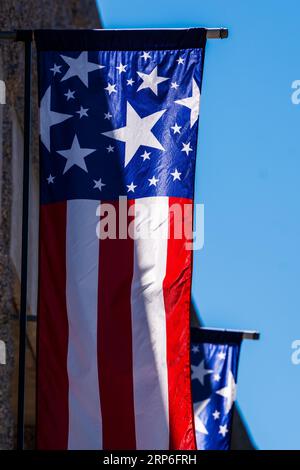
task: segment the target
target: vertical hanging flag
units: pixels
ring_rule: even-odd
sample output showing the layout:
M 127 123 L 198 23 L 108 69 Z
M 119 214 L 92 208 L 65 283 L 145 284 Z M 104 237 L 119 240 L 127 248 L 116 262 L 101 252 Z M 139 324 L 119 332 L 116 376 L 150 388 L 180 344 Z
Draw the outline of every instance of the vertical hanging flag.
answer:
M 199 107 L 206 35 L 205 29 L 172 30 L 84 31 L 36 31 L 39 70 L 41 191 L 38 331 L 37 440 L 39 449 L 196 449 L 190 379 L 190 313 L 192 216 Z
M 239 355 L 242 338 L 242 334 L 237 332 L 223 332 L 198 328 L 192 328 L 191 337 L 191 365 L 192 389 L 194 408 L 194 414 L 197 446 L 197 450 L 229 450 L 231 437 L 233 412 L 233 408 L 236 397 L 236 387 Z

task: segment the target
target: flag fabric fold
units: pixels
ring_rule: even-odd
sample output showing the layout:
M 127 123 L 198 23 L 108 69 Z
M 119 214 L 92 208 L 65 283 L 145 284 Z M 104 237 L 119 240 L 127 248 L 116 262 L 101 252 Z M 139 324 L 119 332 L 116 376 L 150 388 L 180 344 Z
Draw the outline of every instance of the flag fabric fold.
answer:
M 37 398 L 37 441 L 39 449 L 196 449 L 190 374 L 190 299 L 192 251 L 189 246 L 192 238 L 192 218 L 199 109 L 206 34 L 204 29 L 171 30 L 87 31 L 35 31 L 38 55 L 40 118 L 40 235 Z

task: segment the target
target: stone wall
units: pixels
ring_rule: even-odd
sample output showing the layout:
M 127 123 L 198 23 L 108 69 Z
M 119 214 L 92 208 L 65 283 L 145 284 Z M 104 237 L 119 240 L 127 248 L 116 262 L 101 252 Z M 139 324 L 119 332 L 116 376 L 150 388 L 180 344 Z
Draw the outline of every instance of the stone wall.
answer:
M 13 181 L 18 181 L 22 174 L 22 157 L 21 150 L 15 150 L 13 156 L 13 129 L 23 129 L 23 98 L 24 62 L 23 45 L 9 41 L 0 40 L 0 79 L 5 81 L 6 87 L 6 105 L 1 105 L 0 120 L 0 179 L 1 183 L 0 210 L 0 340 L 6 341 L 7 365 L 0 365 L 0 449 L 8 449 L 14 446 L 15 414 L 12 404 L 12 397 L 16 397 L 16 381 L 17 361 L 16 346 L 18 333 L 16 320 L 18 313 L 18 307 L 17 303 L 19 290 L 18 265 L 20 246 L 20 237 L 18 224 L 12 224 L 12 203 L 14 199 L 14 219 L 21 213 L 21 198 L 12 192 L 23 190 L 15 185 L 13 190 Z M 50 28 L 100 28 L 100 22 L 95 0 L 29 0 L 25 1 L 17 0 L 0 0 L 0 30 Z M 33 50 L 33 69 L 32 86 L 33 94 L 32 177 L 38 179 L 37 85 L 35 58 L 36 54 Z M 34 332 L 28 339 L 29 350 L 34 354 L 34 346 L 31 342 L 35 336 Z M 37 220 L 30 220 L 30 224 L 37 226 Z M 31 218 L 36 219 L 35 212 L 31 211 Z M 29 426 L 28 432 L 32 440 L 32 430 Z M 13 169 L 20 173 L 13 175 Z M 17 165 L 12 161 L 17 158 Z

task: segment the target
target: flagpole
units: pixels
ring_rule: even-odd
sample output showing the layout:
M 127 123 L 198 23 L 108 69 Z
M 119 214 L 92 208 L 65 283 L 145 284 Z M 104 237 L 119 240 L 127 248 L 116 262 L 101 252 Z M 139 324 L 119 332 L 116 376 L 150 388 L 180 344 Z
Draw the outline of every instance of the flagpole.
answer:
M 223 39 L 228 38 L 228 29 L 226 28 L 206 28 L 206 35 L 207 39 Z M 0 40 L 4 39 L 9 40 L 21 40 L 17 38 L 20 33 L 24 34 L 27 33 L 27 34 L 32 36 L 32 31 L 30 30 L 24 30 L 20 31 L 0 31 Z
M 23 119 L 24 123 L 23 128 L 24 135 L 23 148 L 23 183 L 22 206 L 22 226 L 21 261 L 21 274 L 19 328 L 19 358 L 18 381 L 17 439 L 17 450 L 23 450 L 24 446 L 24 421 L 25 399 L 25 383 L 26 361 L 26 337 L 27 315 L 27 279 L 28 271 L 27 267 L 28 261 L 28 224 L 29 202 L 29 177 L 30 159 L 31 137 L 31 73 L 32 51 L 32 30 L 19 30 L 15 31 L 0 31 L 0 39 L 8 40 L 12 40 L 24 43 L 25 60 L 24 81 L 24 112 Z
M 26 336 L 27 314 L 27 276 L 28 272 L 27 268 L 28 258 L 28 223 L 29 201 L 29 175 L 30 157 L 31 135 L 31 72 L 32 50 L 32 30 L 19 30 L 17 31 L 0 31 L 0 39 L 20 41 L 24 43 L 25 60 L 24 83 L 24 126 L 23 130 L 24 134 L 23 151 L 23 184 L 22 207 L 22 235 L 21 258 L 21 277 L 20 300 L 19 329 L 19 359 L 18 382 L 18 400 L 17 423 L 17 449 L 22 450 L 24 447 L 24 420 L 25 398 L 25 382 L 26 360 Z
M 32 46 L 32 31 L 18 31 L 16 35 L 16 41 L 23 41 L 25 51 L 24 96 L 24 126 L 23 163 L 23 175 L 22 220 L 22 237 L 21 260 L 21 282 L 20 305 L 20 319 L 19 342 L 19 363 L 18 386 L 18 404 L 17 427 L 17 449 L 22 450 L 24 447 L 24 421 L 25 399 L 25 383 L 26 361 L 26 341 L 27 311 L 27 293 L 28 259 L 28 234 L 29 192 L 29 177 L 31 141 L 31 78 Z
M 201 330 L 206 332 L 219 333 L 231 333 L 239 335 L 241 335 L 242 339 L 255 340 L 259 340 L 260 338 L 260 333 L 257 331 L 244 330 L 230 329 L 209 328 L 207 327 L 197 327 Z
M 207 39 L 224 39 L 228 38 L 228 29 L 226 28 L 207 28 L 206 31 L 206 35 Z

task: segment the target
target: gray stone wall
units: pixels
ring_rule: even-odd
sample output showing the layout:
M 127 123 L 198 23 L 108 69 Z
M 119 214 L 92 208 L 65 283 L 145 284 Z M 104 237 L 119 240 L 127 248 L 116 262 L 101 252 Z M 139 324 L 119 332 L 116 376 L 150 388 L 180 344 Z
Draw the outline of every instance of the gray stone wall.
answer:
M 17 363 L 15 346 L 17 338 L 16 328 L 14 319 L 17 315 L 18 279 L 17 273 L 18 267 L 13 265 L 11 254 L 12 239 L 16 235 L 12 226 L 13 177 L 12 152 L 12 115 L 16 121 L 22 132 L 23 124 L 23 99 L 24 65 L 23 45 L 3 40 L 0 43 L 0 51 L 2 66 L 0 64 L 0 79 L 4 80 L 6 85 L 6 104 L 1 106 L 2 123 L 0 135 L 3 145 L 0 168 L 1 191 L 0 222 L 0 339 L 6 342 L 7 365 L 0 365 L 0 449 L 8 449 L 13 447 L 15 423 L 12 407 L 13 397 L 16 393 L 16 387 L 12 385 L 12 380 L 16 375 Z M 25 1 L 9 0 L 0 0 L 0 30 L 50 28 L 100 28 L 100 23 L 99 17 L 94 0 L 30 0 Z M 35 51 L 33 51 L 33 75 L 32 79 L 33 101 L 32 172 L 38 177 L 38 139 L 37 124 L 38 118 L 37 95 L 37 85 L 35 59 Z M 20 164 L 17 171 L 22 171 L 22 154 L 13 156 L 19 158 Z

